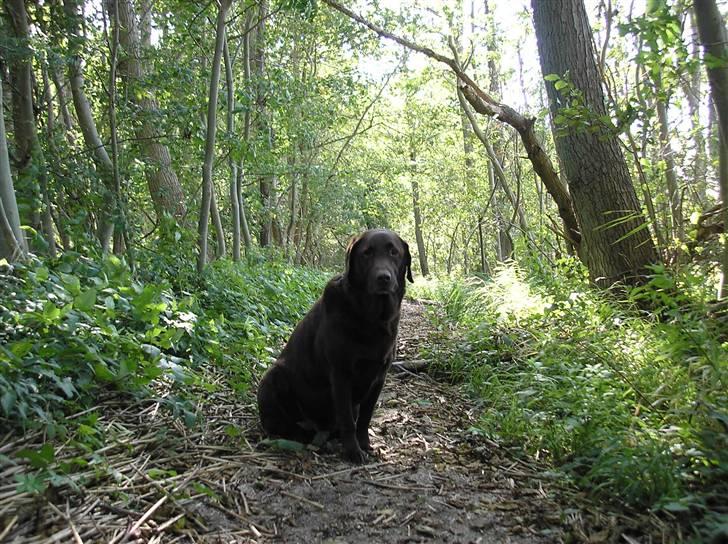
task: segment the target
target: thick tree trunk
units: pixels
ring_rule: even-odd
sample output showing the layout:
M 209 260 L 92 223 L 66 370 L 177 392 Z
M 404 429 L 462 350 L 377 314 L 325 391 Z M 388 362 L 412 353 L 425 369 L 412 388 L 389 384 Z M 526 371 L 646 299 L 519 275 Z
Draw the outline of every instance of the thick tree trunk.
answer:
M 616 136 L 612 134 L 598 134 L 577 127 L 564 134 L 555 134 L 556 149 L 562 161 L 581 229 L 582 241 L 581 255 L 589 270 L 592 280 L 604 287 L 619 281 L 630 283 L 639 282 L 646 272 L 646 267 L 658 258 L 637 199 L 627 165 Z M 584 105 L 596 116 L 606 115 L 604 96 L 593 50 L 592 34 L 582 0 L 532 0 L 536 33 L 543 75 L 555 74 L 568 77 L 574 86 L 583 96 Z M 556 117 L 560 110 L 559 104 L 566 102 L 550 80 L 546 84 L 552 116 Z
M 23 258 L 28 250 L 24 235 L 20 228 L 20 220 L 10 167 L 4 117 L 2 80 L 0 76 L 0 258 L 5 258 L 10 262 Z
M 129 95 L 140 110 L 141 120 L 135 128 L 135 135 L 138 140 L 147 165 L 146 172 L 148 186 L 156 213 L 159 218 L 166 214 L 179 218 L 183 217 L 186 211 L 183 189 L 172 166 L 171 156 L 168 147 L 160 142 L 161 135 L 155 119 L 158 115 L 159 106 L 157 100 L 149 90 L 142 91 L 138 88 L 147 72 L 142 62 L 142 46 L 135 12 L 131 0 L 105 0 L 113 21 L 114 3 L 118 5 L 120 43 L 124 51 L 124 56 L 120 65 L 122 73 L 130 90 Z
M 724 138 L 728 138 L 728 67 L 724 64 L 728 56 L 728 49 L 724 24 L 722 17 L 715 0 L 694 0 L 694 9 L 701 42 L 706 56 L 708 55 L 713 59 L 721 59 L 720 63 L 714 61 L 706 67 L 711 90 L 711 94 L 718 116 L 720 131 Z
M 207 130 L 205 148 L 205 153 L 202 172 L 203 181 L 202 188 L 202 199 L 198 227 L 198 238 L 199 251 L 197 265 L 198 274 L 203 272 L 206 263 L 207 255 L 207 245 L 209 214 L 214 201 L 214 191 L 212 177 L 216 137 L 217 121 L 217 107 L 221 66 L 225 36 L 225 18 L 231 4 L 231 0 L 222 0 L 218 10 L 216 25 L 216 35 L 215 48 L 211 72 L 208 100 L 207 115 Z M 221 250 L 220 236 L 218 236 L 218 251 L 224 251 L 224 244 Z M 223 230 L 220 224 L 219 231 Z

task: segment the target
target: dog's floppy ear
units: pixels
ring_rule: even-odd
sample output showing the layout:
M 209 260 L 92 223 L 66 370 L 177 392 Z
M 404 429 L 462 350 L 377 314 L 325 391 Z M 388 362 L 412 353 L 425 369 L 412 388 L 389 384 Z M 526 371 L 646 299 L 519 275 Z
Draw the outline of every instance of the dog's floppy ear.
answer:
M 406 276 L 409 282 L 414 284 L 414 282 L 411 270 L 411 254 L 409 249 L 409 245 L 403 240 L 400 237 L 400 241 L 401 241 L 404 247 L 405 252 L 404 257 L 404 264 L 406 271 Z
M 351 282 L 355 273 L 354 266 L 354 261 L 353 257 L 355 248 L 362 239 L 362 235 L 359 235 L 352 237 L 347 247 L 346 253 L 345 270 L 344 276 Z

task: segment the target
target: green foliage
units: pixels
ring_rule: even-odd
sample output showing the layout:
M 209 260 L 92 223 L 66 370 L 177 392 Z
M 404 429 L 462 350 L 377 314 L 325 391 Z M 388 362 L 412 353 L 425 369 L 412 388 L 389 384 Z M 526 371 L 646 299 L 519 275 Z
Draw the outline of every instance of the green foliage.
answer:
M 205 280 L 210 287 L 198 296 L 174 292 L 166 282 L 142 283 L 135 280 L 124 263 L 113 255 L 99 263 L 68 252 L 57 262 L 2 265 L 2 281 L 9 287 L 0 292 L 0 424 L 4 427 L 45 427 L 52 435 L 62 430 L 63 415 L 90 406 L 98 396 L 115 391 L 125 394 L 151 394 L 150 384 L 161 380 L 173 385 L 197 379 L 195 369 L 201 364 L 219 364 L 234 370 L 236 387 L 243 391 L 248 386 L 252 364 L 265 365 L 291 327 L 321 290 L 323 275 L 266 261 L 243 266 L 225 262 L 213 266 Z M 190 422 L 192 411 L 182 398 L 172 407 Z M 147 270 L 153 270 L 151 263 L 146 263 Z
M 637 507 L 647 507 L 701 517 L 726 493 L 728 400 L 725 324 L 707 318 L 707 291 L 701 279 L 689 273 L 673 274 L 658 267 L 648 284 L 633 290 L 628 300 L 617 300 L 611 295 L 589 287 L 583 268 L 565 260 L 544 273 L 528 275 L 514 265 L 500 269 L 491 280 L 454 283 L 443 298 L 444 308 L 437 321 L 444 338 L 433 350 L 438 370 L 451 378 L 466 381 L 482 403 L 481 432 L 504 443 L 524 448 L 526 453 L 550 460 L 582 487 L 602 499 Z M 645 314 L 640 308 L 650 305 L 653 314 Z

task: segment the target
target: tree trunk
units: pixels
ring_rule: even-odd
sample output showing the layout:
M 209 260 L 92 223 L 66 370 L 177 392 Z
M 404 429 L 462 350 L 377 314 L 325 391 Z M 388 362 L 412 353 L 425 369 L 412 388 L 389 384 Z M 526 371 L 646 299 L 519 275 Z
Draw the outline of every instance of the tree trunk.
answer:
M 215 257 L 217 259 L 225 258 L 226 252 L 226 246 L 224 230 L 218 205 L 214 183 L 212 185 L 210 209 L 211 217 L 216 240 Z
M 241 215 L 238 184 L 238 169 L 236 161 L 231 150 L 228 150 L 228 163 L 230 171 L 230 189 L 229 194 L 231 206 L 231 216 L 233 241 L 232 252 L 233 259 L 236 263 L 241 260 Z M 232 145 L 234 134 L 234 117 L 235 97 L 234 79 L 232 69 L 232 61 L 229 53 L 228 42 L 226 38 L 223 47 L 223 56 L 225 68 L 226 84 L 226 98 L 227 102 L 226 107 L 226 129 L 229 146 Z
M 685 236 L 682 209 L 682 197 L 677 178 L 673 151 L 670 141 L 668 114 L 667 109 L 668 105 L 665 100 L 658 98 L 656 105 L 659 127 L 660 155 L 665 164 L 665 178 L 668 191 L 668 198 L 670 206 L 672 229 L 671 228 L 673 238 L 679 241 L 683 241 Z
M 66 139 L 70 146 L 75 146 L 75 137 L 73 133 L 73 129 L 74 123 L 68 108 L 68 100 L 65 81 L 58 65 L 59 61 L 55 59 L 50 68 L 50 75 L 56 90 L 58 96 L 59 106 L 65 129 Z
M 618 281 L 633 283 L 639 282 L 647 270 L 647 266 L 658 258 L 633 187 L 628 168 L 615 134 L 599 134 L 576 127 L 563 134 L 555 134 L 556 149 L 563 164 L 581 230 L 583 247 L 580 252 L 594 282 L 602 286 L 609 286 Z M 582 0 L 532 0 L 536 33 L 543 76 L 554 74 L 567 77 L 583 97 L 584 105 L 596 116 L 607 115 L 602 87 L 593 51 L 592 34 Z M 568 102 L 556 89 L 553 81 L 546 81 L 552 116 L 556 118 L 560 110 L 559 104 Z
M 706 66 L 711 90 L 711 96 L 717 112 L 720 131 L 724 138 L 728 138 L 728 67 L 724 64 L 728 58 L 725 30 L 723 20 L 715 0 L 694 0 L 694 9 L 701 42 L 705 56 L 710 56 L 712 62 Z
M 706 145 L 700 115 L 701 77 L 701 70 L 694 68 L 683 87 L 687 99 L 692 126 L 692 133 L 695 144 L 695 156 L 692 171 L 693 185 L 697 198 L 701 205 L 705 205 L 707 198 L 707 170 Z M 700 58 L 699 38 L 697 34 L 697 27 L 694 9 L 690 9 L 689 13 L 692 31 L 691 48 L 691 56 L 696 59 Z
M 694 0 L 694 9 L 701 42 L 704 49 L 704 63 L 709 55 L 712 61 L 709 65 L 706 61 L 706 67 L 711 90 L 711 96 L 717 112 L 720 138 L 719 143 L 719 175 L 723 222 L 728 229 L 728 68 L 725 63 L 728 58 L 728 46 L 726 42 L 727 37 L 723 21 L 715 0 Z M 728 281 L 728 241 L 724 241 L 722 264 L 722 275 L 717 298 L 722 299 L 726 297 L 726 291 L 725 286 Z
M 15 146 L 15 158 L 18 164 L 18 184 L 31 200 L 27 221 L 23 221 L 44 234 L 48 253 L 55 257 L 55 238 L 48 192 L 47 171 L 44 154 L 38 138 L 35 122 L 33 103 L 32 64 L 33 52 L 30 46 L 30 33 L 26 8 L 24 0 L 5 0 L 5 7 L 13 37 L 17 41 L 16 49 L 9 64 L 11 80 L 12 109 Z
M 64 8 L 67 20 L 67 34 L 69 41 L 70 58 L 68 62 L 68 74 L 74 107 L 86 147 L 90 150 L 95 166 L 103 184 L 103 202 L 102 209 L 98 211 L 99 221 L 97 235 L 104 253 L 108 252 L 110 242 L 113 232 L 113 215 L 118 197 L 115 193 L 114 174 L 114 168 L 110 157 L 99 135 L 90 104 L 85 94 L 84 87 L 83 66 L 81 56 L 80 16 L 78 10 L 79 0 L 64 0 Z
M 222 0 L 218 10 L 216 25 L 216 35 L 215 48 L 211 72 L 207 112 L 207 130 L 205 146 L 205 153 L 202 172 L 203 176 L 201 209 L 198 226 L 198 238 L 199 251 L 197 265 L 198 274 L 203 272 L 206 263 L 207 255 L 207 242 L 209 214 L 214 201 L 212 175 L 215 147 L 217 123 L 217 106 L 221 65 L 225 35 L 225 18 L 231 4 L 231 0 Z M 221 243 L 218 234 L 218 253 Z M 224 244 L 222 249 L 224 253 Z
M 256 29 L 253 62 L 255 77 L 255 108 L 257 116 L 256 129 L 258 133 L 257 141 L 263 141 L 268 149 L 272 148 L 273 140 L 272 129 L 270 123 L 264 81 L 266 70 L 266 32 L 268 11 L 269 7 L 268 0 L 261 0 L 258 6 L 258 23 Z M 260 176 L 259 188 L 262 204 L 262 213 L 259 237 L 260 246 L 265 247 L 271 244 L 273 237 L 273 210 L 275 199 L 274 187 L 275 177 L 273 173 L 265 173 Z
M 20 221 L 11 172 L 10 168 L 6 134 L 5 129 L 3 100 L 2 77 L 0 77 L 0 258 L 5 258 L 11 262 L 23 258 L 28 250 L 24 235 L 20 228 Z
M 158 219 L 167 214 L 177 218 L 182 218 L 186 212 L 184 194 L 182 187 L 172 166 L 170 153 L 168 147 L 160 142 L 161 135 L 158 129 L 156 119 L 158 115 L 159 105 L 150 90 L 141 91 L 140 86 L 147 70 L 142 63 L 142 46 L 135 12 L 131 0 L 107 0 L 107 8 L 110 14 L 114 14 L 114 2 L 118 5 L 120 43 L 125 55 L 120 64 L 126 83 L 129 88 L 129 95 L 139 109 L 142 119 L 135 128 L 135 135 L 139 143 L 147 165 L 146 172 L 148 187 Z
M 414 221 L 416 241 L 418 249 L 418 256 L 420 265 L 421 273 L 426 278 L 429 274 L 429 270 L 427 260 L 426 249 L 422 229 L 422 223 L 420 207 L 419 185 L 413 174 L 411 180 L 413 208 Z

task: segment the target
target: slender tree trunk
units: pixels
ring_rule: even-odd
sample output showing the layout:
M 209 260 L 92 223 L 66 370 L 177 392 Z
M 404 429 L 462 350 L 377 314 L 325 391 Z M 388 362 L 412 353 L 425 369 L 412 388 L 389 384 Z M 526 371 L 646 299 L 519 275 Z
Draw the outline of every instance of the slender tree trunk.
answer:
M 233 242 L 232 251 L 233 261 L 238 262 L 241 258 L 241 217 L 240 202 L 238 196 L 238 167 L 231 148 L 228 153 L 228 163 L 230 171 L 230 189 L 231 217 Z M 235 94 L 234 79 L 232 69 L 232 61 L 229 53 L 228 42 L 226 38 L 223 47 L 223 56 L 225 68 L 227 98 L 226 111 L 226 129 L 228 141 L 228 145 L 232 146 L 234 135 L 234 120 Z
M 458 89 L 458 95 L 462 109 L 466 114 L 471 124 L 473 131 L 484 146 L 493 169 L 494 175 L 494 179 L 506 195 L 514 211 L 516 211 L 519 221 L 520 228 L 524 231 L 524 235 L 529 230 L 528 223 L 522 208 L 515 195 L 507 183 L 505 172 L 499 159 L 489 140 L 481 130 L 474 115 L 466 103 L 461 89 Z
M 215 256 L 218 259 L 224 258 L 226 254 L 226 246 L 224 230 L 217 201 L 216 193 L 214 184 L 213 182 L 212 187 L 210 210 L 213 227 L 215 234 L 216 243 Z
M 720 135 L 719 175 L 720 193 L 722 197 L 722 208 L 721 212 L 724 231 L 728 230 L 728 139 Z M 721 262 L 722 274 L 721 272 L 717 295 L 718 301 L 728 297 L 728 241 L 724 240 Z
M 655 80 L 656 106 L 659 128 L 660 156 L 665 165 L 665 179 L 668 191 L 668 198 L 670 206 L 672 230 L 672 237 L 680 242 L 684 240 L 685 235 L 682 210 L 682 197 L 677 177 L 673 150 L 670 141 L 670 134 L 668 114 L 669 99 L 658 96 L 662 90 L 661 76 L 657 76 Z
M 5 7 L 13 37 L 17 44 L 9 64 L 11 79 L 15 149 L 15 157 L 18 164 L 18 185 L 24 188 L 27 194 L 32 196 L 27 223 L 43 233 L 50 256 L 55 256 L 55 239 L 50 204 L 47 167 L 36 129 L 33 102 L 32 67 L 33 52 L 30 47 L 30 33 L 26 8 L 24 0 L 4 0 Z
M 221 65 L 225 35 L 225 18 L 231 4 L 231 0 L 222 0 L 218 10 L 216 25 L 216 34 L 215 49 L 211 72 L 207 113 L 207 129 L 205 151 L 202 174 L 203 174 L 202 199 L 198 228 L 199 240 L 199 251 L 197 265 L 198 274 L 203 272 L 206 263 L 207 255 L 207 245 L 209 214 L 214 201 L 212 175 L 215 147 L 217 123 L 217 106 Z M 218 238 L 218 250 L 220 250 L 220 242 Z
M 429 273 L 426 250 L 422 228 L 422 222 L 420 206 L 419 184 L 413 171 L 411 177 L 412 197 L 415 233 L 418 250 L 418 256 L 421 272 L 424 277 L 428 277 Z M 410 160 L 414 161 L 414 155 L 413 153 Z
M 22 231 L 20 227 L 20 219 L 10 167 L 4 117 L 2 78 L 0 76 L 0 258 L 5 258 L 10 262 L 24 258 L 27 251 L 27 245 Z
M 263 141 L 268 149 L 272 148 L 273 139 L 268 110 L 264 82 L 266 71 L 266 36 L 268 9 L 269 9 L 268 0 L 261 0 L 258 5 L 258 23 L 255 34 L 255 42 L 253 63 L 255 75 L 255 108 L 257 117 L 256 130 L 259 134 L 258 141 Z M 269 246 L 273 238 L 273 210 L 275 199 L 274 185 L 276 176 L 272 173 L 267 173 L 260 176 L 259 188 L 262 204 L 262 213 L 259 240 L 261 247 Z
M 707 201 L 707 172 L 706 145 L 700 115 L 701 85 L 701 70 L 694 69 L 686 80 L 683 87 L 687 99 L 692 126 L 692 133 L 695 144 L 695 156 L 693 164 L 693 185 L 697 198 L 702 206 Z M 690 9 L 689 13 L 692 32 L 691 44 L 691 56 L 696 59 L 700 59 L 700 48 L 694 9 Z
M 726 31 L 723 20 L 715 0 L 694 0 L 694 9 L 701 42 L 705 57 L 709 55 L 714 60 L 709 65 L 706 61 L 706 67 L 711 90 L 711 96 L 717 112 L 720 138 L 719 143 L 719 176 L 723 223 L 728 230 L 728 68 L 726 64 L 728 57 L 728 48 Z M 727 297 L 726 286 L 728 279 L 728 241 L 724 241 L 722 264 L 722 275 L 718 293 L 719 300 Z M 720 59 L 720 64 L 716 63 L 714 59 Z
M 602 286 L 609 286 L 618 281 L 633 283 L 641 281 L 650 263 L 657 261 L 657 255 L 639 205 L 624 157 L 615 135 L 590 132 L 577 127 L 564 134 L 555 134 L 556 149 L 563 163 L 582 233 L 582 254 L 593 281 Z M 584 104 L 596 116 L 606 115 L 604 96 L 593 50 L 592 34 L 582 0 L 532 0 L 536 33 L 543 75 L 556 74 L 568 77 L 576 89 L 582 93 Z M 559 104 L 566 102 L 552 82 L 547 80 L 546 85 L 552 116 L 556 117 L 560 110 Z
M 56 59 L 50 67 L 50 75 L 57 93 L 61 115 L 65 129 L 66 139 L 70 146 L 75 146 L 75 137 L 73 133 L 74 124 L 73 119 L 68 108 L 68 100 L 65 81 L 58 65 L 58 61 Z
M 114 3 L 118 5 L 120 43 L 124 52 L 124 58 L 120 66 L 127 85 L 130 89 L 129 95 L 139 109 L 142 119 L 135 128 L 135 135 L 139 142 L 147 165 L 146 174 L 148 186 L 157 216 L 160 218 L 166 214 L 179 218 L 183 217 L 186 211 L 183 189 L 172 166 L 171 156 L 168 147 L 160 142 L 161 135 L 158 129 L 156 119 L 159 108 L 157 100 L 149 90 L 142 92 L 139 88 L 147 70 L 142 61 L 142 45 L 136 15 L 131 0 L 106 0 L 109 13 L 114 14 Z
M 108 251 L 114 228 L 113 221 L 113 214 L 116 209 L 116 200 L 118 196 L 115 191 L 113 163 L 99 135 L 90 104 L 85 94 L 84 87 L 83 67 L 81 55 L 80 15 L 78 9 L 80 0 L 64 0 L 64 6 L 68 27 L 69 50 L 71 54 L 68 64 L 68 74 L 74 107 L 86 147 L 90 150 L 95 165 L 103 184 L 102 209 L 98 210 L 99 223 L 97 235 L 104 253 Z

